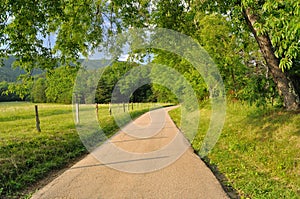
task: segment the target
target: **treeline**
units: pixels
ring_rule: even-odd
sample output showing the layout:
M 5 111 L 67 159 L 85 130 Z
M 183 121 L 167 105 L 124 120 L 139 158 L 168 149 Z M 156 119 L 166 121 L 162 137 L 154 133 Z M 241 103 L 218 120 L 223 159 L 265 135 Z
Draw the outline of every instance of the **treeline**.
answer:
M 17 80 L 13 82 L 1 82 L 0 85 L 1 94 L 0 101 L 28 101 L 40 103 L 42 102 L 57 103 L 71 103 L 72 99 L 72 90 L 74 82 L 76 75 L 77 67 L 60 67 L 53 70 L 49 71 L 30 77 L 24 77 Z
M 190 9 L 186 9 L 187 4 L 183 4 L 179 1 L 170 2 L 164 1 L 157 1 L 156 12 L 147 13 L 153 8 L 144 5 L 136 13 L 145 13 L 146 19 L 133 15 L 129 17 L 123 13 L 127 13 L 126 7 L 113 7 L 119 4 L 107 4 L 112 7 L 111 12 L 116 12 L 125 8 L 124 12 L 111 14 L 123 20 L 114 20 L 120 28 L 135 27 L 142 27 L 150 23 L 156 27 L 170 29 L 188 35 L 200 44 L 209 54 L 218 67 L 224 83 L 227 97 L 233 101 L 237 100 L 260 106 L 270 105 L 283 106 L 290 110 L 297 109 L 299 103 L 300 83 L 299 40 L 300 36 L 298 26 L 294 29 L 296 33 L 282 32 L 282 38 L 277 38 L 283 29 L 274 30 L 272 17 L 274 13 L 268 13 L 260 18 L 267 20 L 267 28 L 259 34 L 258 30 L 264 27 L 254 27 L 247 22 L 247 16 L 240 18 L 248 6 L 252 9 L 257 11 L 266 10 L 273 12 L 272 8 L 262 7 L 253 2 L 252 5 L 237 4 L 236 6 L 222 4 L 225 10 L 219 10 L 218 3 L 211 3 L 207 0 L 207 6 L 190 3 Z M 130 101 L 139 102 L 155 101 L 168 102 L 177 102 L 181 100 L 176 98 L 186 92 L 186 87 L 180 79 L 174 78 L 172 85 L 166 86 L 164 81 L 156 79 L 152 72 L 142 68 L 139 74 L 131 74 L 123 80 L 122 76 L 132 69 L 140 65 L 133 62 L 116 62 L 102 69 L 101 77 L 96 85 L 94 81 L 90 81 L 89 77 L 99 73 L 86 73 L 87 79 L 80 87 L 92 89 L 77 93 L 78 100 L 85 104 L 94 100 L 99 103 L 109 103 L 115 97 L 111 95 L 117 83 L 121 78 L 123 82 L 117 101 L 130 94 Z M 79 68 L 74 66 L 64 66 L 53 69 L 48 65 L 43 68 L 48 72 L 33 76 L 32 82 L 22 79 L 16 83 L 1 83 L 1 89 L 2 93 L 10 94 L 10 97 L 2 95 L 0 100 L 15 99 L 16 95 L 23 99 L 38 102 L 71 103 L 75 79 Z M 192 87 L 199 101 L 209 99 L 209 89 L 201 76 L 189 62 L 176 54 L 156 49 L 148 49 L 146 56 L 152 55 L 152 62 L 170 67 L 183 75 Z M 259 45 L 260 35 L 268 33 L 265 37 L 271 40 L 270 47 L 273 47 L 273 61 L 264 53 L 263 46 Z M 292 2 L 280 10 L 292 19 L 299 19 L 296 15 L 287 11 L 294 6 Z M 140 75 L 147 84 L 140 83 L 140 87 L 133 93 L 128 93 L 139 80 Z M 156 72 L 158 74 L 171 73 L 168 70 Z M 292 20 L 288 23 L 293 26 L 298 23 Z M 94 96 L 89 95 L 93 89 L 97 91 Z M 139 9 L 134 7 L 127 6 L 131 9 Z M 288 38 L 283 35 L 294 35 Z M 113 35 L 121 32 L 114 32 Z M 299 6 L 294 9 L 299 10 Z M 212 10 L 208 9 L 211 5 Z M 141 52 L 139 56 L 143 56 Z
M 117 102 L 115 103 L 130 102 L 170 102 L 177 103 L 178 100 L 174 93 L 168 88 L 162 87 L 153 80 L 154 75 L 150 67 L 144 67 L 137 63 L 128 61 L 122 62 L 117 61 L 106 67 L 102 68 L 85 70 L 81 68 L 78 78 L 74 85 L 74 93 L 76 96 L 76 100 L 82 103 L 92 103 L 90 102 L 104 103 Z
M 300 7 L 298 1 L 243 1 L 239 0 L 233 1 L 206 0 L 200 1 L 193 1 L 175 0 L 171 1 L 159 0 L 128 1 L 112 0 L 96 1 L 94 5 L 81 0 L 75 2 L 60 2 L 49 7 L 48 1 L 42 1 L 38 4 L 28 4 L 28 9 L 21 10 L 13 8 L 24 6 L 24 2 L 6 1 L 0 14 L 4 21 L 0 33 L 0 39 L 6 48 L 0 49 L 0 57 L 18 55 L 16 62 L 27 72 L 37 68 L 44 70 L 52 69 L 53 63 L 58 62 L 65 65 L 76 60 L 82 55 L 88 57 L 90 50 L 99 49 L 101 43 L 111 51 L 116 48 L 109 43 L 115 43 L 114 36 L 128 31 L 133 28 L 146 28 L 153 27 L 173 30 L 189 36 L 201 44 L 208 52 L 218 66 L 226 87 L 227 95 L 234 100 L 246 101 L 260 105 L 270 103 L 282 105 L 288 110 L 300 110 L 300 48 L 299 44 L 300 36 L 299 20 L 300 16 Z M 167 52 L 160 52 L 155 49 L 146 49 L 155 57 L 154 61 L 166 63 L 177 70 L 191 81 L 200 100 L 207 97 L 207 90 L 202 80 L 185 61 Z M 47 94 L 51 84 L 47 73 L 45 78 L 47 89 L 45 90 L 46 100 L 55 102 L 64 101 L 58 97 L 58 90 L 54 90 L 51 94 Z M 159 98 L 153 89 L 159 86 L 151 86 L 154 98 Z M 51 45 L 51 36 L 55 33 L 56 41 Z M 48 45 L 41 45 L 49 39 Z M 31 13 L 38 13 L 37 15 L 42 17 L 37 17 Z M 7 17 L 7 12 L 14 18 Z M 46 37 L 41 39 L 40 35 Z
M 20 101 L 22 100 L 17 94 L 13 93 L 9 93 L 8 90 L 9 86 L 14 83 L 8 83 L 10 82 L 2 81 L 4 82 L 0 82 L 0 102 L 16 101 Z
M 192 87 L 199 101 L 209 99 L 209 92 L 207 86 L 201 76 L 192 65 L 185 60 L 174 54 L 168 52 L 156 51 L 156 55 L 152 62 L 162 64 L 170 67 L 170 70 L 163 69 L 158 71 L 152 70 L 148 67 L 143 67 L 134 62 L 116 62 L 106 67 L 98 69 L 100 71 L 87 70 L 82 78 L 85 80 L 81 82 L 84 92 L 78 92 L 74 91 L 74 86 L 76 81 L 76 77 L 80 68 L 73 66 L 62 66 L 34 76 L 30 79 L 22 78 L 18 81 L 14 82 L 0 82 L 0 89 L 1 94 L 0 101 L 16 101 L 22 100 L 40 103 L 58 103 L 71 104 L 75 92 L 77 99 L 82 103 L 88 103 L 92 102 L 103 103 L 108 103 L 113 100 L 121 102 L 128 96 L 130 96 L 129 102 L 179 102 L 178 96 L 185 94 L 186 86 L 182 79 L 176 78 L 170 83 L 166 83 L 164 78 L 159 79 L 162 75 L 171 76 L 172 74 L 171 68 L 180 73 L 188 82 Z M 225 62 L 223 58 L 213 57 L 218 66 L 225 85 L 227 96 L 230 99 L 243 101 L 260 105 L 270 104 L 282 106 L 282 101 L 276 90 L 276 86 L 269 76 L 263 64 L 256 63 L 256 66 L 248 67 L 243 64 L 246 61 L 237 56 L 232 58 L 236 62 L 228 68 L 224 67 L 233 61 L 228 57 Z M 122 85 L 118 92 L 119 99 L 113 99 L 112 93 L 117 84 Z M 127 93 L 132 91 L 136 84 L 140 84 L 133 93 Z M 89 96 L 93 89 L 97 91 L 94 96 Z M 99 83 L 95 86 L 95 81 L 91 81 L 97 77 Z M 228 52 L 224 51 L 220 51 L 225 57 Z M 135 73 L 130 73 L 134 68 L 138 68 Z M 210 47 L 206 44 L 208 51 Z M 217 55 L 222 57 L 222 54 Z
M 81 70 L 86 72 L 85 73 L 84 81 L 80 82 L 83 89 L 84 87 L 84 92 L 78 93 L 73 89 L 79 86 L 76 83 L 76 78 L 80 67 L 72 66 L 62 66 L 35 76 L 27 78 L 21 78 L 20 80 L 13 82 L 6 82 L 4 81 L 0 83 L 0 90 L 1 92 L 0 101 L 18 101 L 23 100 L 38 103 L 59 103 L 68 104 L 72 103 L 72 98 L 76 96 L 81 103 L 88 103 L 92 102 L 103 103 L 109 103 L 112 99 L 112 94 L 117 83 L 123 76 L 126 77 L 123 81 L 133 81 L 134 77 L 132 75 L 126 76 L 126 73 L 139 65 L 135 63 L 117 61 L 112 64 L 103 68 L 99 68 L 98 74 L 92 70 Z M 170 90 L 150 83 L 148 83 L 138 88 L 132 93 L 129 96 L 129 101 L 134 102 L 176 102 L 176 98 Z M 119 91 L 119 101 L 123 101 L 125 96 L 129 94 L 123 88 L 122 93 Z M 144 80 L 151 77 L 149 71 L 145 71 Z M 93 93 L 92 89 L 97 90 L 93 100 L 89 93 Z M 95 85 L 95 81 L 90 80 L 97 78 L 99 83 Z M 131 89 L 132 85 L 128 84 L 126 89 Z

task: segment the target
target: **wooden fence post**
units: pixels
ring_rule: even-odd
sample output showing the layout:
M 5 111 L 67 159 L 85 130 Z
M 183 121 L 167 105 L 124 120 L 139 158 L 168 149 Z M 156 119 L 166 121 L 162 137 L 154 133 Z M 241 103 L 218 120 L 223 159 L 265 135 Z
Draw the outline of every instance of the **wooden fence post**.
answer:
M 125 113 L 125 103 L 123 101 L 123 110 Z
M 80 123 L 79 116 L 79 103 L 77 102 L 75 106 L 75 111 L 76 117 L 75 115 L 76 119 L 76 124 L 79 124 Z
M 112 106 L 110 102 L 109 105 L 109 114 L 112 115 Z
M 36 124 L 36 128 L 38 132 L 41 132 L 40 123 L 38 112 L 38 107 L 39 106 L 35 105 L 35 112 Z
M 98 109 L 99 111 L 98 107 L 98 103 L 96 103 L 96 116 L 98 120 Z

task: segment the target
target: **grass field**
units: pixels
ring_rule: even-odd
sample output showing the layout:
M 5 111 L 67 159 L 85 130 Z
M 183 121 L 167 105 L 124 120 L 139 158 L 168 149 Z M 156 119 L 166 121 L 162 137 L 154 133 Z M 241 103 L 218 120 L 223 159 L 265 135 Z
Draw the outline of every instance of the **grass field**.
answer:
M 42 132 L 37 132 L 35 125 L 35 119 L 34 104 L 14 102 L 15 103 L 0 103 L 0 198 L 26 197 L 22 192 L 40 179 L 44 178 L 49 172 L 63 168 L 71 161 L 75 158 L 87 153 L 86 149 L 82 143 L 75 128 L 72 109 L 72 105 L 44 104 L 38 104 Z M 117 131 L 118 127 L 114 121 L 113 117 L 109 115 L 108 105 L 99 105 L 99 123 L 107 137 L 111 136 Z M 129 107 L 131 117 L 136 117 L 149 110 L 150 104 L 134 104 L 134 111 Z
M 268 198 L 272 199 L 277 198 L 300 198 L 300 113 L 286 112 L 280 109 L 270 108 L 262 110 L 258 108 L 240 104 L 239 102 L 234 104 L 228 104 L 227 109 L 227 113 L 225 125 L 217 144 L 205 159 L 205 160 L 216 173 L 217 170 L 224 175 L 227 179 L 223 179 L 223 183 L 228 187 L 233 187 L 242 198 Z M 192 144 L 195 151 L 199 150 L 209 125 L 211 111 L 209 105 L 205 105 L 200 109 L 201 119 L 198 133 Z M 180 109 L 176 109 L 171 112 L 171 116 L 176 124 L 180 126 Z

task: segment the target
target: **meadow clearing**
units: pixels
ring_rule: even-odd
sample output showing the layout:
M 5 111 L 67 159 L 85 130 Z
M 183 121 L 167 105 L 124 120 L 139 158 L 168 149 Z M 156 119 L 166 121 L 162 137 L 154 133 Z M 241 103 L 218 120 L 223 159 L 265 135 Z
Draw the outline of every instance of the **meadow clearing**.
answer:
M 227 190 L 234 189 L 241 198 L 299 198 L 300 194 L 300 144 L 300 113 L 287 112 L 280 109 L 272 108 L 260 109 L 256 107 L 238 103 L 229 103 L 227 109 L 226 122 L 217 144 L 204 160 L 215 173 Z M 60 170 L 73 161 L 87 153 L 87 149 L 83 145 L 76 130 L 72 109 L 72 105 L 50 104 L 38 104 L 42 132 L 36 132 L 35 123 L 34 103 L 15 102 L 11 103 L 0 103 L 0 196 L 4 198 L 20 197 L 25 198 L 30 196 L 30 192 L 25 190 L 40 181 L 52 172 Z M 192 145 L 196 153 L 200 148 L 208 127 L 211 113 L 209 104 L 202 104 L 200 111 L 200 123 L 197 136 L 192 141 Z M 118 130 L 118 126 L 109 112 L 108 105 L 99 105 L 98 119 L 101 127 L 107 137 L 111 136 Z M 134 112 L 131 106 L 126 106 L 126 111 L 130 110 L 130 116 L 135 117 L 149 110 L 151 104 L 134 104 Z M 179 107 L 170 113 L 173 120 L 180 127 L 181 112 Z M 86 109 L 93 109 L 95 105 L 92 105 Z M 118 106 L 123 109 L 122 105 Z
M 38 132 L 36 129 L 34 104 L 23 102 L 12 102 L 8 103 L 0 103 L 0 198 L 27 197 L 31 194 L 26 196 L 27 189 L 46 176 L 51 172 L 62 169 L 71 162 L 87 153 L 87 150 L 82 143 L 76 130 L 72 109 L 72 105 L 52 104 L 38 104 L 41 132 Z M 98 115 L 99 123 L 106 136 L 110 137 L 118 130 L 118 126 L 115 122 L 113 118 L 109 113 L 109 108 L 107 104 L 99 104 Z M 153 104 L 141 103 L 126 106 L 126 111 L 129 111 L 132 118 L 134 118 L 149 110 Z M 91 106 L 96 110 L 94 105 Z

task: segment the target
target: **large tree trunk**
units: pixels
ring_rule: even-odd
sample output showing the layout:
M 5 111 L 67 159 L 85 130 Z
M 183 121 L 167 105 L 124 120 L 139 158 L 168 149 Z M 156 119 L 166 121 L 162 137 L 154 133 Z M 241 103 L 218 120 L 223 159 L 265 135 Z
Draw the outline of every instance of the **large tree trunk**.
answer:
M 255 27 L 254 28 L 254 23 L 258 20 L 258 16 L 257 16 L 252 12 L 251 8 L 247 8 L 246 10 L 245 8 L 243 13 L 248 25 L 255 37 L 258 43 L 264 58 L 271 74 L 274 81 L 277 86 L 279 93 L 284 99 L 284 104 L 286 109 L 289 110 L 296 110 L 300 108 L 299 99 L 299 97 L 296 91 L 292 81 L 288 78 L 288 75 L 279 68 L 279 59 L 275 56 L 271 42 L 269 37 L 267 34 L 259 35 L 258 36 L 257 31 Z

